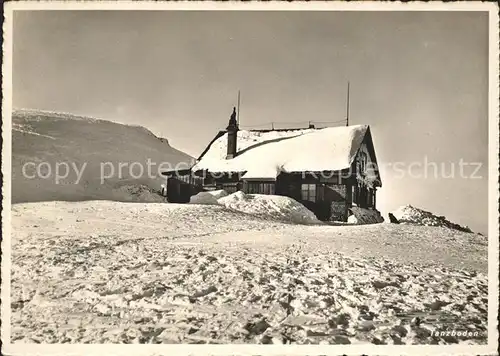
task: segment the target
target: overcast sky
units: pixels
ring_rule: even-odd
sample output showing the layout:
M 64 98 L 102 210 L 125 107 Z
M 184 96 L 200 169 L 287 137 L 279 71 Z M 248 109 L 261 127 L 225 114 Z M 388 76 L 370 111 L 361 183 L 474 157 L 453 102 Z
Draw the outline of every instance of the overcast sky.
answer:
M 13 107 L 63 111 L 145 126 L 156 134 L 168 138 L 171 145 L 197 157 L 220 128 L 225 128 L 240 88 L 241 94 L 241 126 L 256 125 L 273 121 L 277 123 L 341 120 L 345 118 L 346 82 L 351 82 L 351 123 L 371 125 L 378 160 L 382 167 L 383 186 L 378 193 L 378 206 L 384 213 L 403 204 L 409 204 L 426 209 L 482 232 L 487 232 L 487 172 L 488 14 L 479 12 L 216 12 L 36 11 L 16 13 L 14 18 Z M 418 177 L 424 171 L 415 165 L 423 162 L 444 163 L 447 174 L 455 164 L 455 178 L 435 178 L 432 169 L 428 178 Z M 458 175 L 460 159 L 468 163 L 481 162 L 480 179 L 463 178 Z M 387 164 L 412 165 L 413 177 L 407 174 L 403 177 Z M 475 171 L 472 166 L 465 166 L 464 171 L 469 178 Z

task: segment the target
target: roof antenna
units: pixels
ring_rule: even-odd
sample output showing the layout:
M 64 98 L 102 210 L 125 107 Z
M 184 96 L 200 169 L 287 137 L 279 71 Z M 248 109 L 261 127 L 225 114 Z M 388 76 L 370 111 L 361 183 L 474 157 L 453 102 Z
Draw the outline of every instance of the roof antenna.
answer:
M 237 121 L 239 127 L 240 121 L 240 90 L 238 90 L 237 108 Z
M 350 88 L 350 83 L 348 80 L 347 93 L 347 100 L 346 117 L 346 126 L 349 126 L 349 108 L 350 104 L 349 100 Z

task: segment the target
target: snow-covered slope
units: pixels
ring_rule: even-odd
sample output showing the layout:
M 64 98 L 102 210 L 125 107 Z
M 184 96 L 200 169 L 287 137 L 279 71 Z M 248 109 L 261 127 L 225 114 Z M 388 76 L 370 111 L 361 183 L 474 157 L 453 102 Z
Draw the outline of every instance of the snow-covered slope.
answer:
M 190 197 L 190 204 L 194 204 L 218 205 L 219 204 L 217 200 L 220 198 L 227 196 L 229 194 L 224 190 L 217 190 L 213 191 L 204 191 L 200 192 L 197 194 Z
M 461 231 L 466 232 L 472 232 L 467 226 L 462 226 L 458 224 L 450 222 L 443 216 L 437 216 L 430 212 L 414 207 L 410 205 L 401 206 L 401 207 L 394 211 L 392 213 L 400 223 L 404 223 L 421 225 L 428 226 L 435 226 L 444 227 Z
M 148 177 L 147 166 L 149 158 L 155 165 L 151 165 L 153 174 L 157 176 L 159 163 L 166 162 L 174 165 L 180 162 L 191 162 L 191 157 L 171 147 L 166 139 L 159 138 L 143 127 L 119 124 L 112 122 L 68 114 L 30 110 L 13 111 L 12 121 L 12 202 L 22 202 L 56 200 L 64 200 L 73 201 L 95 199 L 106 199 L 122 201 L 163 201 L 157 193 L 160 189 L 161 178 Z M 56 182 L 56 164 L 59 164 L 59 175 L 64 176 L 68 167 L 68 176 Z M 111 166 L 115 173 L 101 184 L 101 171 L 107 176 L 111 175 Z M 143 167 L 144 171 L 141 176 L 139 164 Z M 77 172 L 83 172 L 79 181 Z M 27 164 L 24 175 L 22 167 Z M 139 162 L 131 169 L 133 162 Z
M 380 224 L 359 226 L 299 225 L 286 224 L 214 205 L 176 204 L 132 204 L 104 201 L 52 202 L 14 204 L 12 210 L 12 342 L 73 343 L 305 343 L 347 344 L 351 343 L 416 344 L 487 343 L 487 242 L 484 237 L 447 228 L 412 225 Z M 455 330 L 471 332 L 473 336 L 430 336 L 434 330 Z

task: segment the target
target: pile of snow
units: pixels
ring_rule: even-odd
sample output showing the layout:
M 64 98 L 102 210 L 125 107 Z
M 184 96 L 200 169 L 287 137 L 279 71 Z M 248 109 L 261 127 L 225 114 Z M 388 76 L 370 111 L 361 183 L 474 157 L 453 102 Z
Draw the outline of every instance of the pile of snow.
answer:
M 427 211 L 414 207 L 410 205 L 406 205 L 401 207 L 394 211 L 392 213 L 397 220 L 401 223 L 406 223 L 427 226 L 431 226 L 446 227 L 452 229 L 470 233 L 473 232 L 466 226 L 462 226 L 458 224 L 453 223 L 448 220 L 443 216 L 437 216 Z
M 289 197 L 273 195 L 247 194 L 240 191 L 219 199 L 218 203 L 228 208 L 266 218 L 266 217 L 301 224 L 319 224 L 320 222 L 313 212 L 312 212 L 303 205 L 295 200 Z
M 193 204 L 214 205 L 220 204 L 218 203 L 218 199 L 226 196 L 229 194 L 224 190 L 217 190 L 213 191 L 204 191 L 190 197 L 190 199 L 189 203 Z
M 237 152 L 239 153 L 256 145 L 259 145 L 266 142 L 276 141 L 280 139 L 290 138 L 308 133 L 314 131 L 314 129 L 295 129 L 293 130 L 271 131 L 266 132 L 247 130 L 239 130 L 237 133 Z M 228 133 L 225 133 L 214 141 L 210 146 L 209 150 L 203 155 L 202 160 L 214 160 L 225 159 L 227 152 Z
M 237 156 L 230 160 L 225 159 L 227 142 L 227 133 L 216 140 L 197 164 L 193 167 L 194 171 L 207 169 L 212 172 L 246 172 L 244 177 L 254 177 L 275 179 L 282 172 L 341 170 L 350 167 L 368 129 L 368 125 L 355 125 L 346 127 L 331 127 L 313 130 L 303 131 L 293 134 L 293 132 L 283 137 L 279 131 L 274 132 L 276 137 L 270 136 L 271 131 L 264 140 L 255 138 L 254 144 L 243 149 L 238 141 L 239 152 Z M 318 151 L 317 147 L 325 148 Z
M 353 213 L 348 218 L 348 224 L 373 224 L 380 223 L 384 222 L 384 219 L 378 210 L 373 210 L 362 208 L 357 207 L 353 207 L 349 210 Z
M 191 197 L 190 204 L 202 204 L 221 205 L 229 209 L 235 210 L 263 218 L 267 218 L 301 224 L 317 224 L 321 223 L 313 213 L 300 203 L 289 197 L 272 195 L 246 194 L 241 191 L 229 195 L 223 190 L 201 192 Z

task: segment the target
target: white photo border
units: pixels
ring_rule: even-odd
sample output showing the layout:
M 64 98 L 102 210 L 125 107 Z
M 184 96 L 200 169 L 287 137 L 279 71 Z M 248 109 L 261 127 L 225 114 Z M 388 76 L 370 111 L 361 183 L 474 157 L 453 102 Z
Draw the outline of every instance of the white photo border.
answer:
M 299 355 L 338 354 L 355 355 L 364 354 L 411 355 L 449 355 L 454 354 L 469 355 L 490 355 L 497 354 L 498 342 L 498 282 L 499 263 L 498 259 L 499 245 L 499 162 L 498 158 L 499 146 L 499 9 L 498 4 L 478 1 L 456 2 L 380 2 L 370 1 L 348 2 L 288 2 L 284 1 L 256 2 L 176 1 L 172 2 L 138 1 L 18 1 L 4 3 L 3 44 L 2 126 L 3 144 L 2 150 L 3 196 L 2 224 L 1 315 L 2 319 L 1 334 L 4 354 L 15 355 L 160 355 L 164 354 L 181 355 L 208 355 L 219 354 L 242 355 Z M 75 344 L 10 344 L 10 322 L 11 204 L 11 164 L 12 58 L 13 32 L 13 12 L 26 10 L 126 10 L 157 10 L 174 11 L 178 10 L 261 11 L 442 11 L 483 11 L 489 13 L 489 150 L 488 259 L 488 344 L 484 345 L 283 345 L 253 345 L 249 344 L 205 345 L 177 344 L 173 345 Z

